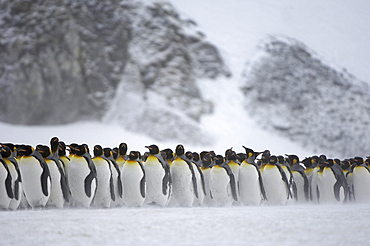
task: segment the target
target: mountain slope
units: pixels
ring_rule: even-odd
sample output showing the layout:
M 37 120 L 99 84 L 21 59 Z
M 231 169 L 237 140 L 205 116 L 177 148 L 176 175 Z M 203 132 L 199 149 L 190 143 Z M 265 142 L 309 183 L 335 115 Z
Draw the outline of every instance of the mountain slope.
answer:
M 245 82 L 243 89 L 246 101 L 245 103 L 247 111 L 257 119 L 260 124 L 270 130 L 277 131 L 281 135 L 298 142 L 316 151 L 323 151 L 331 155 L 354 156 L 358 155 L 363 156 L 368 154 L 370 134 L 370 92 L 368 83 L 361 82 L 346 72 L 339 72 L 327 65 L 302 43 L 290 38 L 282 38 L 270 37 L 260 45 L 260 52 L 257 57 L 246 69 L 243 78 Z
M 206 40 L 204 34 L 198 31 L 195 22 L 182 19 L 170 3 L 164 2 L 151 2 L 136 0 L 110 1 L 48 1 L 38 2 L 19 0 L 9 2 L 1 1 L 0 24 L 1 41 L 0 46 L 0 89 L 5 92 L 0 97 L 0 120 L 8 123 L 36 125 L 41 124 L 61 124 L 84 120 L 93 120 L 125 118 L 121 123 L 125 127 L 132 130 L 144 132 L 160 139 L 165 133 L 169 126 L 162 118 L 169 117 L 171 121 L 182 122 L 182 128 L 189 126 L 190 131 L 197 131 L 197 121 L 205 114 L 211 112 L 212 104 L 203 100 L 196 82 L 196 78 L 216 78 L 220 76 L 229 76 L 230 72 L 224 63 L 216 47 Z M 135 111 L 122 112 L 122 103 Z M 127 99 L 126 94 L 132 94 L 135 100 Z M 176 130 L 170 137 L 177 136 Z

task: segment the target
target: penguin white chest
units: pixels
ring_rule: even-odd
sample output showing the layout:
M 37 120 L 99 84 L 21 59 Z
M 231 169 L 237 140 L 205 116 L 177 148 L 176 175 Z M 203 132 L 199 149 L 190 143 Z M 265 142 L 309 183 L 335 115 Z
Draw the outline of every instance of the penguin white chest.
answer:
M 43 170 L 38 160 L 32 157 L 24 157 L 20 159 L 19 165 L 20 171 L 22 178 L 22 183 L 24 192 L 27 200 L 31 207 L 45 206 L 48 200 L 50 195 L 50 191 L 51 183 L 50 178 L 47 179 L 47 184 L 46 184 L 48 192 L 47 197 L 42 190 L 41 177 Z
M 334 192 L 334 186 L 337 181 L 337 180 L 333 172 L 329 167 L 325 167 L 321 172 L 319 170 L 318 175 L 317 185 L 319 193 L 319 202 L 322 203 L 336 203 L 338 202 L 335 197 Z
M 51 187 L 50 196 L 47 204 L 51 206 L 54 206 L 58 208 L 63 208 L 64 203 L 64 199 L 60 180 L 61 180 L 61 175 L 57 166 L 55 162 L 51 160 L 46 160 L 47 165 L 48 165 L 51 178 Z
M 231 193 L 230 178 L 228 174 L 224 168 L 218 166 L 214 166 L 211 171 L 210 183 L 211 191 L 215 204 L 219 206 L 231 206 L 233 199 Z
M 147 160 L 144 164 L 144 166 L 146 177 L 146 196 L 145 203 L 148 204 L 152 202 L 156 203 L 156 204 L 161 206 L 165 206 L 167 202 L 168 193 L 167 191 L 167 194 L 163 194 L 163 179 L 165 175 L 165 170 L 162 166 L 162 164 L 158 161 L 157 157 L 149 156 Z
M 255 166 L 248 164 L 242 163 L 240 167 L 239 174 L 239 192 L 241 200 L 244 205 L 259 205 L 261 201 L 261 188 L 259 182 L 259 177 L 258 172 Z
M 91 188 L 92 193 L 90 197 L 88 197 L 85 191 L 85 181 L 86 177 L 90 174 L 90 170 L 86 161 L 83 157 L 76 156 L 72 157 L 68 167 L 68 182 L 72 197 L 75 202 L 77 206 L 89 207 L 93 198 L 95 194 L 96 188 L 96 180 L 92 181 Z
M 354 168 L 352 176 L 352 180 L 354 196 L 356 200 L 356 202 L 369 202 L 370 200 L 370 174 L 368 170 L 364 167 L 360 166 L 358 166 Z
M 171 166 L 172 186 L 173 195 L 176 200 L 179 204 L 181 206 L 192 206 L 192 205 L 194 201 L 194 192 L 192 180 L 192 174 L 190 169 L 188 165 L 185 161 L 181 160 L 174 160 Z M 194 172 L 196 171 L 195 169 Z
M 95 207 L 102 207 L 109 208 L 112 201 L 111 196 L 111 192 L 115 192 L 111 189 L 110 185 L 111 177 L 111 172 L 110 167 L 108 161 L 98 157 L 93 159 L 94 164 L 96 168 L 97 176 L 97 186 L 95 195 L 93 203 Z
M 135 206 L 142 206 L 142 205 L 144 201 L 145 197 L 142 196 L 141 192 L 142 186 L 141 188 L 141 183 L 144 175 L 140 165 L 131 161 L 127 161 L 123 167 L 122 170 L 123 195 L 123 198 L 125 205 L 130 207 Z M 145 188 L 144 186 L 144 190 L 145 192 Z
M 1 162 L 0 164 L 0 208 L 4 209 L 8 209 L 10 203 L 12 199 L 8 196 L 7 192 L 6 181 L 8 174 L 8 172 Z
M 274 165 L 266 165 L 263 170 L 261 174 L 262 174 L 263 182 L 266 194 L 267 199 L 267 203 L 271 205 L 283 205 L 286 203 L 288 196 L 288 192 L 286 183 L 282 180 L 282 176 L 278 168 Z

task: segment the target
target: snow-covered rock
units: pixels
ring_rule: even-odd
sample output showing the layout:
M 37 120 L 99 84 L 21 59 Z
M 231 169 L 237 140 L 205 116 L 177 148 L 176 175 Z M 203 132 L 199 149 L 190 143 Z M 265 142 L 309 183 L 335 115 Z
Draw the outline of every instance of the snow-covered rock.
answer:
M 273 130 L 286 137 L 300 144 L 316 151 L 341 157 L 349 157 L 357 155 L 366 156 L 370 147 L 370 94 L 369 85 L 356 79 L 353 75 L 330 66 L 321 58 L 301 42 L 288 37 L 270 37 L 263 41 L 255 58 L 247 64 L 243 74 L 244 85 L 242 89 L 245 96 L 245 108 L 248 113 L 256 118 L 261 125 L 269 130 Z
M 205 35 L 197 30 L 195 22 L 181 18 L 169 2 L 156 1 L 127 0 L 91 1 L 50 1 L 38 2 L 17 0 L 0 2 L 0 88 L 2 92 L 0 96 L 0 120 L 8 123 L 27 124 L 60 124 L 88 119 L 103 119 L 108 121 L 117 118 L 126 118 L 120 123 L 129 129 L 151 133 L 155 136 L 163 135 L 173 123 L 179 122 L 182 128 L 196 129 L 201 116 L 212 111 L 212 104 L 204 100 L 196 82 L 196 78 L 214 78 L 231 75 L 217 49 L 205 39 Z M 160 118 L 161 114 L 171 118 L 171 125 Z M 148 125 L 152 126 L 157 131 L 146 130 Z M 134 124 L 126 116 L 137 119 Z M 127 112 L 121 109 L 127 107 Z M 175 130 L 172 135 L 177 136 Z

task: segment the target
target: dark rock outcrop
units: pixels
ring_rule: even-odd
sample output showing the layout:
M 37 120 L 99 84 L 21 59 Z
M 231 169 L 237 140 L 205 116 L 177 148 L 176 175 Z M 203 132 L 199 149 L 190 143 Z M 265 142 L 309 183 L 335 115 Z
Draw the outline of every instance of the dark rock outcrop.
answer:
M 195 128 L 202 115 L 212 110 L 212 104 L 203 100 L 201 93 L 196 83 L 197 78 L 213 78 L 230 75 L 215 47 L 205 40 L 204 35 L 196 30 L 196 25 L 192 20 L 182 20 L 172 5 L 166 2 L 149 2 L 136 0 L 82 1 L 39 1 L 18 0 L 0 2 L 0 92 L 0 120 L 8 123 L 25 124 L 60 124 L 87 119 L 104 119 L 113 115 L 117 118 L 125 117 L 126 113 L 120 110 L 123 106 L 118 103 L 123 96 L 126 106 L 134 110 L 134 118 L 149 121 L 144 124 L 140 121 L 136 122 L 134 130 L 142 131 L 147 124 L 160 124 L 154 128 L 166 128 L 166 124 L 160 123 L 152 116 L 154 111 L 161 108 L 160 112 L 183 123 L 187 122 Z M 135 100 L 127 100 L 126 95 L 132 94 Z M 129 128 L 134 128 L 124 120 L 122 124 Z M 149 109 L 152 114 L 145 114 Z M 159 130 L 155 135 L 162 134 Z
M 312 51 L 303 44 L 290 38 L 270 37 L 259 48 L 257 58 L 250 63 L 245 70 L 243 76 L 245 83 L 243 90 L 246 100 L 245 104 L 247 112 L 257 118 L 261 125 L 295 141 L 302 145 L 319 152 L 344 157 L 351 157 L 357 155 L 367 156 L 370 148 L 370 98 L 369 84 L 359 81 L 353 76 L 344 71 L 339 71 L 326 64 Z

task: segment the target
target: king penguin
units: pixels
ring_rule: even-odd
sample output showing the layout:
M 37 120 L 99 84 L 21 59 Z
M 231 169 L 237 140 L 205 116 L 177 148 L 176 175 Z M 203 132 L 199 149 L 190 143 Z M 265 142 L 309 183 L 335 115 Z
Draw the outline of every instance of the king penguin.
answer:
M 22 188 L 22 184 L 20 172 L 18 163 L 14 156 L 13 157 L 13 152 L 15 148 L 13 144 L 7 144 L 2 146 L 0 150 L 1 154 L 9 169 L 9 171 L 11 175 L 12 180 L 11 185 L 12 187 L 13 197 L 11 200 L 8 208 L 11 210 L 16 210 L 19 206 L 20 204 L 23 191 Z
M 191 162 L 185 155 L 185 151 L 183 145 L 179 144 L 176 148 L 175 152 L 175 156 L 171 166 L 172 183 L 172 187 L 173 195 L 176 200 L 180 206 L 191 207 L 195 199 L 199 197 L 198 192 L 197 182 L 194 168 Z
M 368 167 L 366 166 L 362 157 L 354 157 L 355 161 L 352 168 L 352 184 L 353 196 L 357 204 L 358 203 L 369 203 L 370 201 L 370 171 Z
M 212 206 L 215 204 L 214 203 L 211 192 L 210 183 L 210 178 L 211 170 L 213 165 L 213 161 L 212 157 L 208 154 L 206 155 L 201 155 L 203 156 L 201 160 L 202 161 L 202 165 L 201 170 L 203 174 L 205 187 L 205 197 L 203 203 L 206 206 Z
M 18 149 L 22 156 L 19 162 L 19 167 L 22 179 L 23 190 L 28 203 L 33 208 L 40 207 L 44 207 L 48 201 L 50 196 L 51 186 L 51 181 L 50 172 L 48 166 L 42 156 L 38 151 L 35 151 L 33 147 L 29 145 L 24 145 Z
M 66 178 L 65 171 L 64 167 L 58 153 L 59 144 L 59 140 L 56 136 L 50 139 L 50 148 L 47 146 L 42 146 L 39 151 L 43 157 L 49 168 L 51 179 L 51 193 L 48 201 L 47 206 L 51 206 L 59 208 L 63 208 L 65 202 L 69 202 L 69 190 Z
M 323 160 L 319 163 L 318 180 L 318 186 L 317 186 L 319 201 L 321 203 L 342 203 L 346 201 L 348 196 L 348 186 L 347 181 L 339 165 L 335 163 L 332 159 Z
M 246 155 L 245 159 L 242 161 L 239 172 L 239 191 L 241 202 L 245 205 L 251 205 L 255 206 L 260 205 L 262 200 L 266 200 L 266 196 L 261 174 L 260 170 L 255 161 L 256 157 L 261 153 L 259 152 L 255 152 L 251 149 L 244 146 L 242 147 L 245 149 Z
M 240 163 L 237 158 L 238 157 L 235 151 L 232 150 L 232 148 L 225 150 L 225 162 L 224 164 L 229 166 L 234 176 L 236 185 L 236 189 L 237 199 L 239 201 L 233 201 L 234 204 L 238 204 L 240 203 L 239 192 L 239 177 Z
M 263 168 L 261 172 L 267 199 L 266 203 L 269 205 L 285 205 L 288 199 L 292 197 L 288 181 L 286 174 L 283 169 L 280 165 L 276 156 L 271 155 L 267 164 L 263 166 Z
M 291 169 L 291 170 L 296 188 L 296 201 L 300 203 L 309 201 L 309 182 L 306 174 L 305 173 L 305 169 L 304 167 L 300 165 L 299 158 L 297 155 L 287 155 L 286 159 Z
M 11 172 L 9 169 L 8 165 L 4 159 L 3 158 L 1 154 L 0 155 L 0 208 L 3 209 L 8 209 L 10 204 L 10 203 L 14 197 L 14 191 L 12 187 L 12 182 L 13 184 Z
M 224 157 L 219 155 L 214 156 L 215 164 L 212 168 L 210 176 L 210 183 L 211 193 L 216 207 L 217 206 L 231 206 L 234 201 L 238 201 L 237 196 L 236 183 L 234 175 L 230 167 L 224 163 Z
M 295 203 L 293 202 L 297 201 L 297 189 L 296 185 L 291 168 L 287 160 L 288 159 L 283 157 L 285 156 L 280 155 L 278 157 L 277 155 L 278 164 L 281 166 L 285 173 L 288 181 L 290 193 L 294 196 L 288 198 L 287 203 L 288 204 Z
M 88 146 L 84 144 L 73 147 L 70 145 L 71 150 L 70 161 L 68 169 L 68 182 L 72 197 L 74 202 L 76 206 L 89 207 L 90 206 L 95 194 L 97 185 L 97 175 L 96 168 L 91 158 L 91 156 L 88 150 Z
M 139 157 L 140 156 L 138 151 L 131 151 L 129 155 L 128 154 L 128 159 L 125 163 L 122 170 L 123 189 L 123 196 L 124 204 L 129 207 L 140 207 L 144 204 L 146 189 L 145 172 L 144 167 Z
M 159 149 L 157 145 L 151 145 L 145 147 L 149 149 L 149 154 L 144 163 L 143 163 L 145 171 L 146 181 L 146 193 L 145 204 L 155 204 L 161 206 L 166 206 L 170 196 L 171 182 L 171 178 L 170 169 L 168 165 L 164 160 L 160 153 Z
M 199 155 L 195 152 L 190 152 L 190 151 L 185 154 L 186 157 L 191 163 L 194 171 L 195 177 L 197 184 L 198 193 L 198 197 L 195 196 L 195 193 L 194 195 L 194 199 L 193 206 L 202 206 L 204 200 L 205 194 L 205 188 L 204 177 L 199 165 Z
M 114 192 L 114 187 L 112 174 L 111 169 L 111 164 L 108 159 L 104 156 L 102 147 L 99 145 L 95 145 L 93 150 L 94 156 L 92 160 L 96 168 L 97 178 L 97 186 L 95 196 L 93 200 L 93 205 L 96 207 L 110 208 L 112 200 L 115 201 L 116 195 Z
M 319 171 L 318 163 L 319 157 L 317 156 L 311 156 L 313 157 L 308 157 L 302 160 L 301 162 L 305 167 L 305 173 L 308 179 L 309 185 L 309 200 L 316 203 L 318 202 L 317 189 L 317 179 L 318 169 Z
M 120 143 L 120 144 L 117 151 L 118 151 L 117 155 L 116 162 L 119 167 L 120 171 L 122 171 L 122 169 L 126 161 L 127 159 L 128 161 L 127 150 L 127 144 L 125 143 Z
M 114 190 L 115 196 L 115 200 L 111 202 L 111 207 L 123 206 L 123 190 L 122 183 L 121 170 L 117 163 L 113 158 L 113 152 L 111 148 L 105 148 L 103 149 L 104 155 L 108 160 L 110 162 L 110 166 L 112 175 L 112 179 Z

